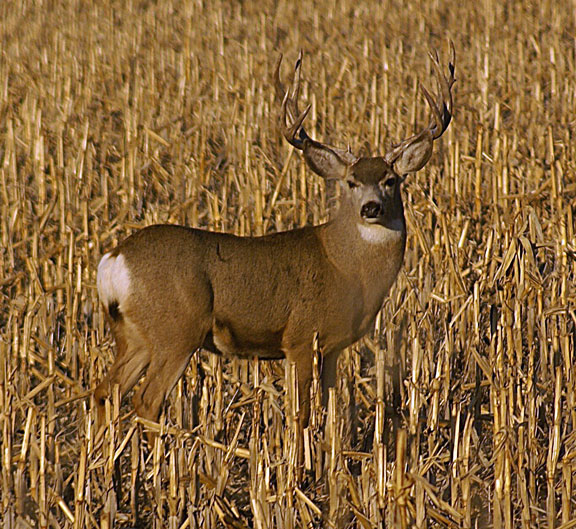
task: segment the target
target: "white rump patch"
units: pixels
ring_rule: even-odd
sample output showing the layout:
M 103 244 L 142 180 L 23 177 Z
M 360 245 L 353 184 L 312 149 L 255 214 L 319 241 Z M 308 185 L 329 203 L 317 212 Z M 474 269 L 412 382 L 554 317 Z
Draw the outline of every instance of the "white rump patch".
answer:
M 125 261 L 124 257 L 121 253 L 115 257 L 108 253 L 102 257 L 98 267 L 97 282 L 98 293 L 103 304 L 107 307 L 113 302 L 117 302 L 119 306 L 120 310 L 129 293 L 130 281 L 130 273 Z
M 401 219 L 396 219 L 390 222 L 390 226 L 388 227 L 376 223 L 372 224 L 357 224 L 358 229 L 362 238 L 366 241 L 372 244 L 385 244 L 397 238 L 403 231 L 404 227 Z

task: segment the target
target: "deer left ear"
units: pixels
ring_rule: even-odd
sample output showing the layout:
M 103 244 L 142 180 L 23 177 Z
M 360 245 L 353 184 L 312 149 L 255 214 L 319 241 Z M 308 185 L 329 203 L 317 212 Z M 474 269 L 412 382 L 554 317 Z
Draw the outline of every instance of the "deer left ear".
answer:
M 427 131 L 423 131 L 424 133 L 415 137 L 413 141 L 403 147 L 399 153 L 397 158 L 391 162 L 397 174 L 403 175 L 420 170 L 430 159 L 433 149 L 433 136 Z

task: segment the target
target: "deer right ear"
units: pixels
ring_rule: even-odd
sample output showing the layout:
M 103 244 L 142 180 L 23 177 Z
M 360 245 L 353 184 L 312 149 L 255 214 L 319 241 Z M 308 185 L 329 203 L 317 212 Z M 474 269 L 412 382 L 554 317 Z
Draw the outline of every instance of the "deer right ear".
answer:
M 306 163 L 315 173 L 324 178 L 332 178 L 345 179 L 348 172 L 349 163 L 341 157 L 337 151 L 330 147 L 310 139 L 306 139 L 304 143 L 303 152 Z

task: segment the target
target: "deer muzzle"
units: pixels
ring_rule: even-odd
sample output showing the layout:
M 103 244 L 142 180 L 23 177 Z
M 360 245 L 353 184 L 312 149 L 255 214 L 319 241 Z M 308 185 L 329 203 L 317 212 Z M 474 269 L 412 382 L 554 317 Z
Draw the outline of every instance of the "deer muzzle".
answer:
M 382 208 L 382 204 L 378 202 L 374 201 L 370 201 L 363 205 L 361 209 L 361 214 L 363 218 L 368 219 L 375 219 L 380 217 L 383 213 Z

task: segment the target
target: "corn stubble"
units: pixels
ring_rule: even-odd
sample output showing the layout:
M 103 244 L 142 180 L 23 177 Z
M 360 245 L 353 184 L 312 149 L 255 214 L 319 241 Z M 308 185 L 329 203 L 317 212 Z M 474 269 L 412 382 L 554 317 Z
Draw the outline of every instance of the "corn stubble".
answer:
M 255 528 L 298 527 L 555 527 L 576 527 L 576 371 L 575 209 L 576 21 L 572 2 L 501 3 L 490 0 L 444 7 L 440 2 L 391 2 L 385 6 L 347 0 L 322 4 L 195 2 L 37 2 L 2 2 L 0 74 L 0 289 L 0 423 L 1 427 L 0 524 L 2 528 L 212 527 Z M 107 411 L 108 429 L 96 433 L 90 393 L 113 360 L 113 347 L 96 295 L 95 270 L 100 255 L 138 227 L 157 222 L 179 223 L 242 234 L 261 234 L 325 220 L 337 192 L 310 173 L 279 135 L 271 74 L 280 51 L 292 59 L 303 47 L 307 64 L 301 100 L 311 102 L 310 134 L 328 142 L 347 141 L 355 151 L 378 152 L 422 126 L 428 112 L 417 85 L 430 79 L 429 47 L 445 50 L 450 37 L 458 53 L 455 118 L 427 168 L 408 178 L 404 190 L 408 235 L 405 264 L 373 333 L 347 352 L 340 363 L 340 382 L 323 417 L 317 396 L 305 442 L 305 480 L 294 466 L 296 419 L 294 367 L 278 362 L 227 360 L 199 351 L 173 393 L 159 425 L 135 418 L 115 394 Z M 142 434 L 152 428 L 162 441 L 149 448 Z

